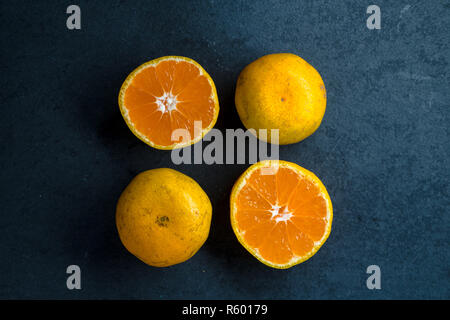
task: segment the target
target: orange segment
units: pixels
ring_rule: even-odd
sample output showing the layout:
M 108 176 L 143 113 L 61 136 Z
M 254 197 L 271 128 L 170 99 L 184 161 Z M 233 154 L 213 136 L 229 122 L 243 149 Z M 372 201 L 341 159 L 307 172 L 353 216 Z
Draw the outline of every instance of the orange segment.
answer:
M 252 173 L 248 179 L 248 183 L 265 199 L 271 204 L 277 202 L 277 182 L 276 175 L 271 175 L 263 174 L 260 169 Z
M 249 252 L 266 265 L 276 268 L 287 268 L 300 263 L 308 259 L 316 253 L 326 240 L 331 230 L 332 218 L 332 204 L 326 189 L 319 179 L 311 172 L 291 162 L 267 160 L 253 165 L 245 171 L 235 184 L 232 191 L 230 202 L 230 212 L 232 227 L 239 241 Z
M 277 224 L 272 224 L 272 228 L 269 233 L 265 235 L 265 240 L 263 241 L 258 249 L 258 252 L 262 259 L 269 261 L 273 264 L 280 265 L 284 265 L 289 263 L 293 257 L 293 253 L 287 238 L 287 231 L 286 224 L 282 223 Z
M 262 209 L 266 212 L 267 210 L 271 209 L 271 204 L 254 188 L 250 185 L 244 185 L 241 191 L 237 198 L 237 203 L 241 209 Z
M 307 257 L 310 252 L 313 252 L 314 245 L 314 241 L 307 235 L 302 232 L 292 223 L 287 223 L 287 232 L 291 250 L 293 254 L 301 257 L 303 256 Z
M 212 79 L 198 63 L 189 58 L 173 56 L 167 56 L 150 61 L 140 66 L 129 75 L 122 86 L 119 96 L 119 104 L 121 112 L 130 130 L 140 139 L 151 146 L 160 149 L 171 149 L 184 147 L 199 141 L 214 125 L 217 119 L 219 107 L 216 89 Z M 181 141 L 172 139 L 172 133 L 177 129 L 185 129 L 189 134 L 188 139 Z

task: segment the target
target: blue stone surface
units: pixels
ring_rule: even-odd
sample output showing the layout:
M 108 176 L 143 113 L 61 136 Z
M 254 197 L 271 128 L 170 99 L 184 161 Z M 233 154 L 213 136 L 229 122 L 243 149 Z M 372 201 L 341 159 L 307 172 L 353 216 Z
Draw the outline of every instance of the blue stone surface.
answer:
M 0 216 L 0 298 L 118 299 L 450 299 L 449 211 L 450 35 L 450 5 L 448 1 L 374 1 L 381 9 L 381 30 L 369 30 L 366 25 L 368 1 L 80 1 L 82 30 L 66 29 L 68 2 L 43 1 L 1 2 L 0 18 L 2 114 L 0 124 L 1 153 Z M 236 240 L 229 222 L 229 195 L 234 182 L 249 165 L 173 165 L 170 152 L 150 148 L 133 136 L 121 117 L 117 102 L 120 86 L 128 74 L 141 63 L 165 55 L 181 55 L 195 59 L 210 73 L 217 86 L 221 108 L 216 129 L 243 128 L 234 105 L 235 84 L 240 70 L 263 54 L 289 52 L 299 55 L 315 67 L 323 77 L 328 95 L 327 110 L 321 126 L 312 136 L 297 144 L 280 147 L 280 159 L 294 162 L 314 172 L 327 187 L 334 205 L 333 229 L 327 242 L 312 259 L 288 270 L 273 270 L 254 259 Z M 149 267 L 127 252 L 119 240 L 114 219 L 116 202 L 123 189 L 138 172 L 159 167 L 174 168 L 194 178 L 210 196 L 214 208 L 210 237 L 200 251 L 186 263 L 163 269 Z M 66 267 L 73 264 L 80 265 L 82 272 L 82 290 L 67 290 L 66 285 Z M 366 268 L 374 264 L 381 267 L 381 290 L 368 290 Z

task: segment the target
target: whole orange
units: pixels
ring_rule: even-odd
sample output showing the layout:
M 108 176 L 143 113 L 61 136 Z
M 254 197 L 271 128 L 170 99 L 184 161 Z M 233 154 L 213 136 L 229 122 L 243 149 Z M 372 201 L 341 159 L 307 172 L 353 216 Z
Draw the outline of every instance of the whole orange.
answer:
M 207 239 L 210 228 L 212 209 L 211 203 L 207 195 L 199 185 L 191 178 L 175 170 L 166 168 L 147 170 L 137 175 L 125 189 L 119 199 L 116 211 L 116 224 L 121 240 L 126 249 L 148 265 L 160 267 L 170 266 L 186 261 L 196 253 Z
M 257 137 L 272 143 L 277 141 L 272 141 L 270 129 L 279 129 L 279 144 L 289 144 L 299 142 L 314 133 L 320 125 L 326 109 L 326 92 L 323 80 L 318 72 L 308 63 L 299 56 L 288 53 L 280 53 L 263 56 L 245 67 L 238 78 L 235 96 L 236 107 L 241 120 L 247 129 L 255 129 L 258 134 L 259 129 L 267 129 L 267 139 L 260 135 Z

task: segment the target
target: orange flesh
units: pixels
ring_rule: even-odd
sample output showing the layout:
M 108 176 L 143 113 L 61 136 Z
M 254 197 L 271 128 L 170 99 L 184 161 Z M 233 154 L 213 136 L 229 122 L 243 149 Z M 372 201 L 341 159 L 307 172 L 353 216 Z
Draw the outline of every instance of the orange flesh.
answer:
M 295 256 L 305 256 L 311 252 L 316 242 L 322 239 L 326 232 L 328 212 L 327 203 L 318 186 L 305 177 L 300 175 L 291 168 L 279 167 L 275 175 L 261 175 L 261 169 L 255 170 L 247 179 L 246 183 L 239 192 L 236 203 L 237 210 L 235 216 L 237 227 L 247 245 L 256 250 L 263 259 L 272 263 L 281 265 L 289 263 Z
M 124 105 L 135 130 L 157 145 L 168 146 L 180 141 L 172 141 L 172 130 L 183 128 L 189 130 L 191 140 L 201 135 L 201 131 L 209 126 L 214 119 L 215 105 L 213 97 L 213 89 L 208 79 L 195 64 L 182 60 L 169 59 L 147 67 L 138 73 L 132 80 L 125 92 Z M 194 121 L 201 121 L 201 125 L 194 131 Z

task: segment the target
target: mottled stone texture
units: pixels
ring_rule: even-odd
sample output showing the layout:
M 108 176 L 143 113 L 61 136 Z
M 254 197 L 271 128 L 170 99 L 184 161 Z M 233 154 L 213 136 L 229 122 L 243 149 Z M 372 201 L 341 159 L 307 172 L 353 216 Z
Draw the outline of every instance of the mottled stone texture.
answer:
M 0 123 L 1 152 L 0 217 L 0 298 L 131 298 L 168 299 L 172 298 L 333 299 L 449 298 L 449 100 L 449 39 L 450 6 L 448 1 L 375 1 L 382 13 L 381 30 L 368 30 L 366 9 L 371 1 L 91 1 L 76 1 L 82 12 L 82 30 L 70 31 L 66 28 L 66 8 L 71 2 L 39 1 L 2 2 L 0 13 L 2 119 Z M 273 270 L 258 262 L 237 242 L 229 222 L 229 194 L 234 182 L 247 165 L 173 165 L 169 152 L 152 149 L 135 138 L 122 120 L 116 101 L 121 83 L 133 68 L 150 59 L 171 54 L 191 57 L 204 66 L 216 82 L 221 105 L 217 128 L 242 128 L 233 101 L 236 80 L 241 69 L 256 58 L 273 52 L 291 52 L 302 56 L 320 72 L 327 88 L 328 104 L 323 123 L 315 134 L 301 143 L 280 147 L 280 158 L 297 163 L 315 172 L 328 188 L 335 210 L 332 232 L 324 247 L 308 262 L 287 270 Z M 140 171 L 158 167 L 172 167 L 195 178 L 210 196 L 214 208 L 211 234 L 203 248 L 189 262 L 165 269 L 149 268 L 127 252 L 121 244 L 115 228 L 114 216 L 116 200 L 131 178 Z M 80 265 L 82 272 L 82 291 L 67 291 L 65 269 L 70 264 Z M 382 273 L 382 290 L 366 289 L 366 267 L 372 264 L 380 265 Z

